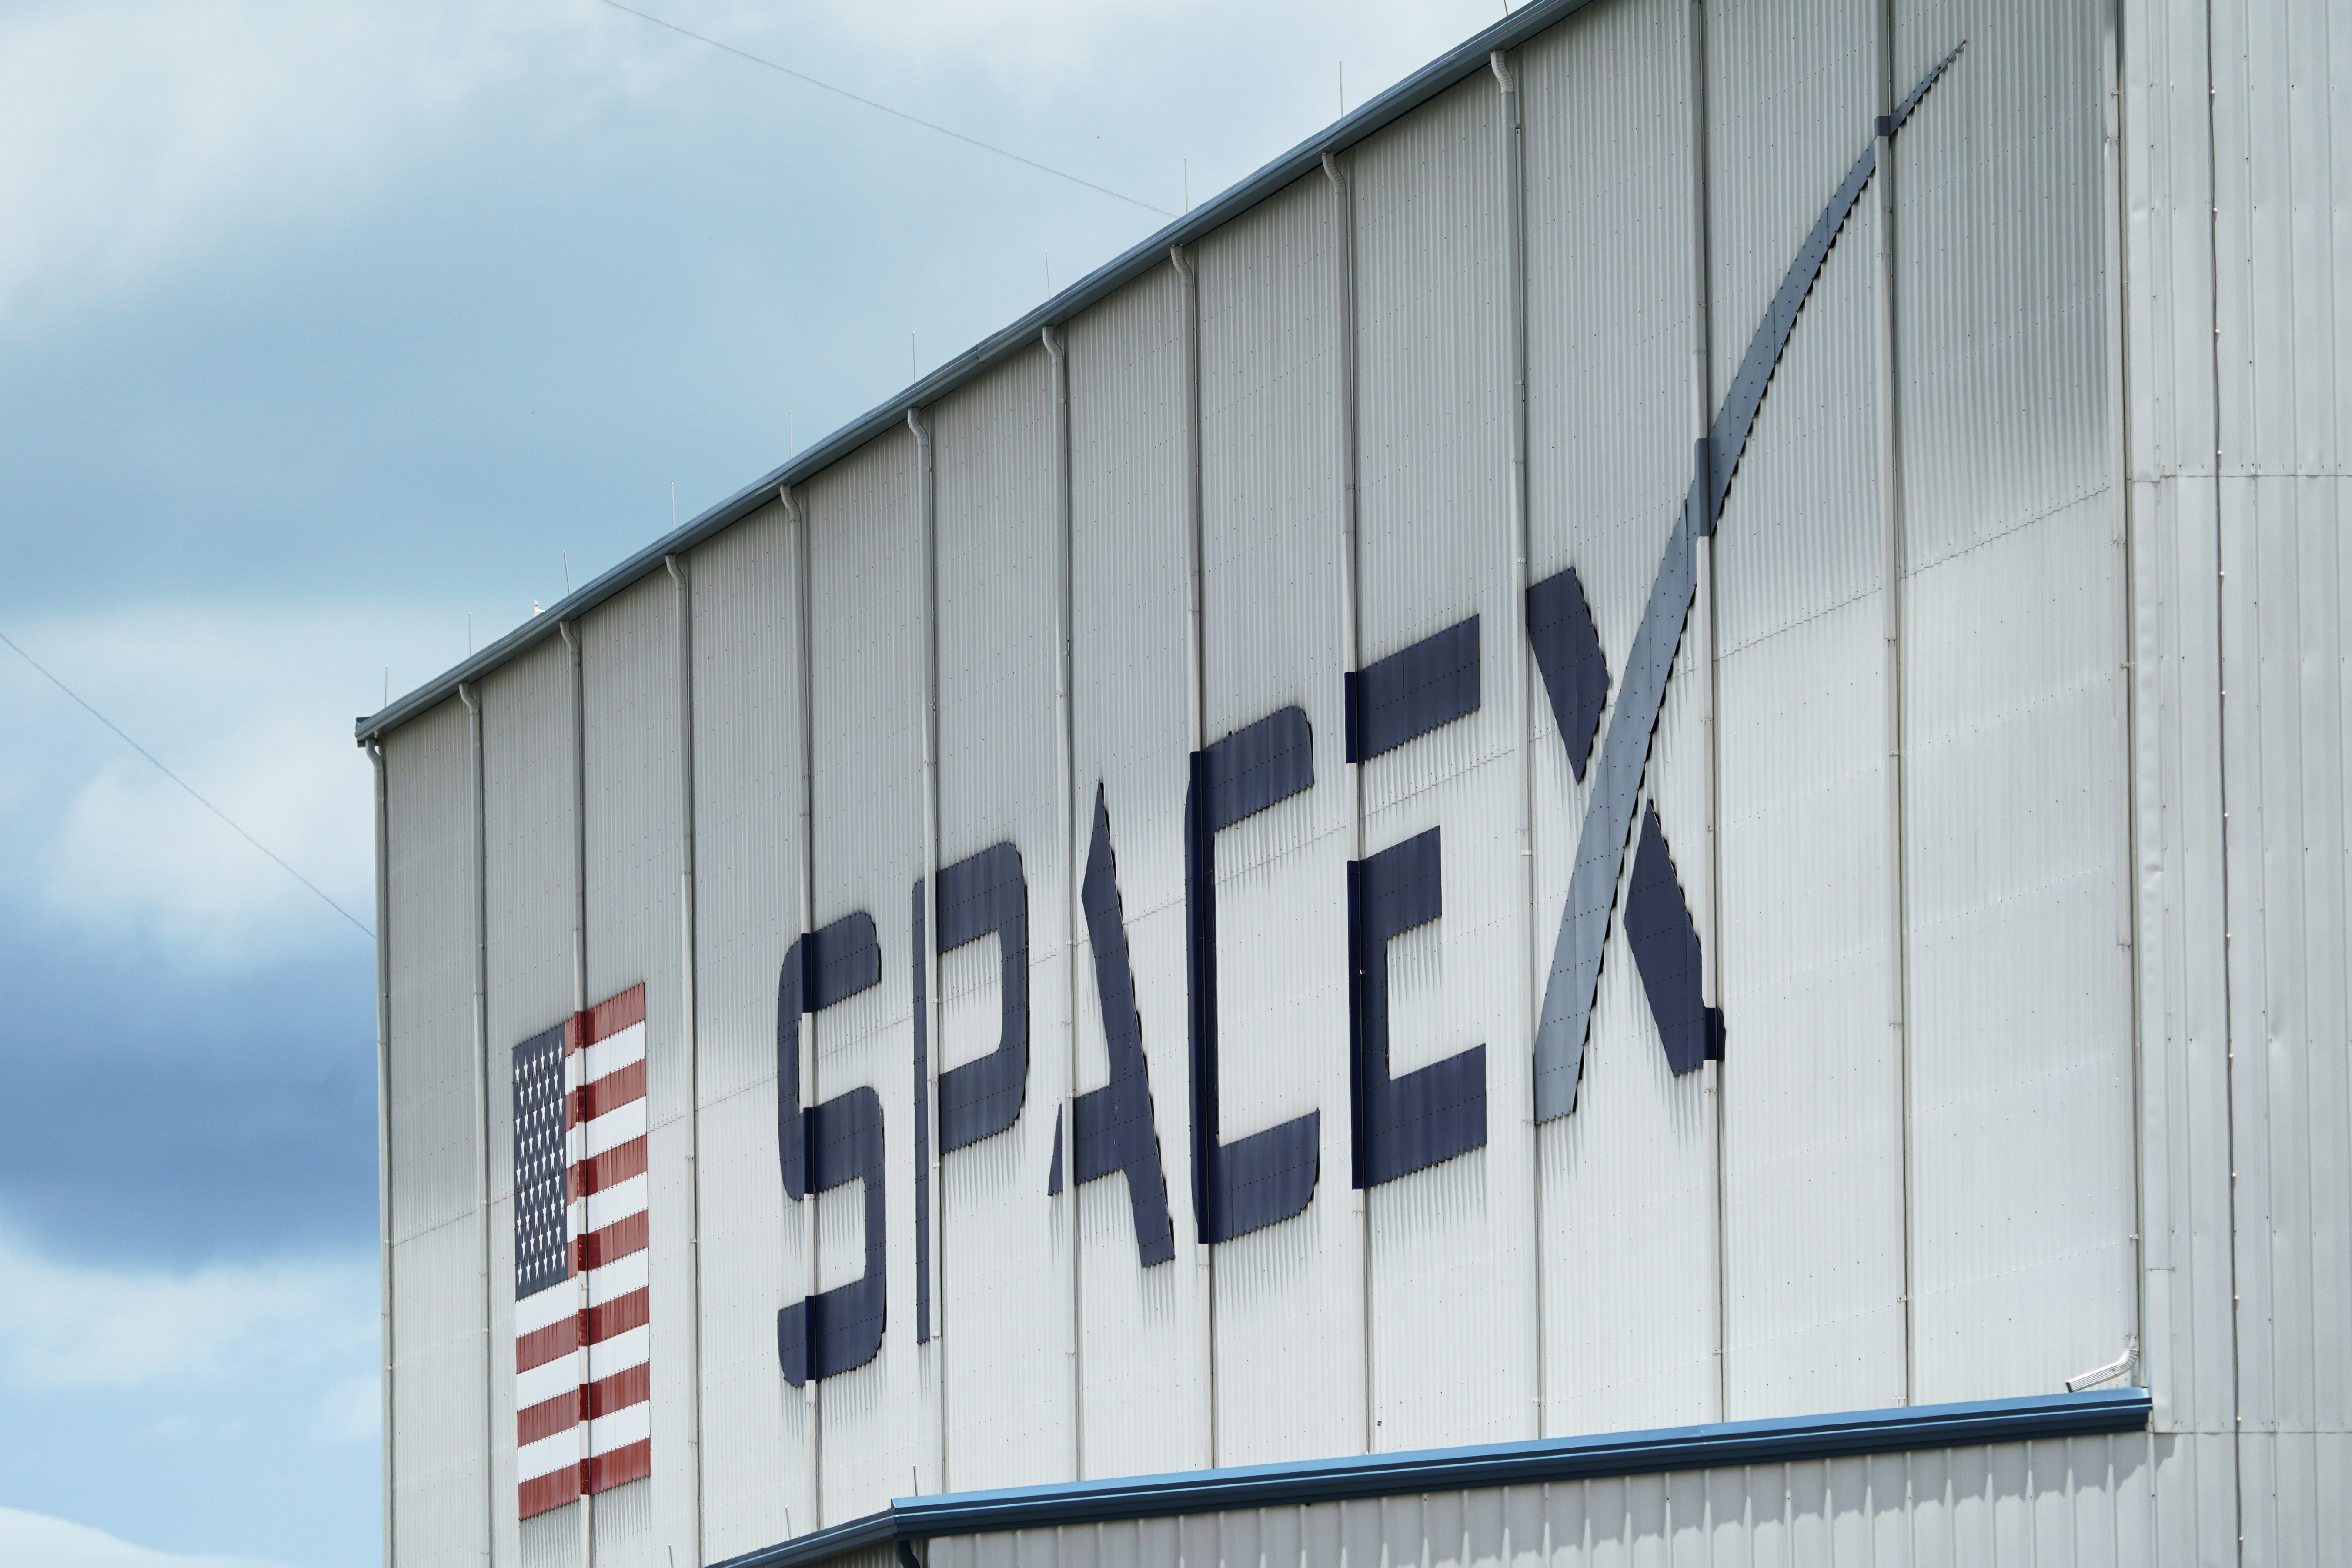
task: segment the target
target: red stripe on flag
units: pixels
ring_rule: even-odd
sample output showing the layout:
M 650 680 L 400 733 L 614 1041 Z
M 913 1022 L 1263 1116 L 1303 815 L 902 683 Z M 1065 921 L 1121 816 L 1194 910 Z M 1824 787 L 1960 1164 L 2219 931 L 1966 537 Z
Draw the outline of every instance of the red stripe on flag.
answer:
M 588 1320 L 588 1341 L 591 1344 L 599 1343 L 630 1330 L 646 1325 L 649 1321 L 649 1288 L 641 1288 L 590 1310 L 584 1315 Z
M 641 1439 L 586 1462 L 585 1467 L 590 1472 L 590 1492 L 601 1492 L 631 1481 L 647 1477 L 650 1473 L 650 1438 Z
M 567 1057 L 581 1049 L 587 1042 L 586 1034 L 590 1015 L 584 1011 L 570 1015 L 564 1022 L 564 1053 Z
M 522 1446 L 555 1435 L 574 1426 L 583 1418 L 582 1390 L 574 1388 L 518 1413 L 518 1445 Z
M 580 1496 L 581 1466 L 567 1464 L 555 1471 L 520 1483 L 519 1487 L 519 1519 L 528 1519 L 573 1501 Z
M 589 1418 L 604 1416 L 624 1408 L 648 1402 L 650 1395 L 649 1363 L 640 1363 L 596 1381 L 586 1390 Z
M 571 1166 L 570 1194 L 577 1200 L 647 1172 L 646 1139 L 643 1135 Z
M 646 1064 L 641 1058 L 572 1092 L 568 1126 L 579 1126 L 616 1108 L 645 1099 Z
M 579 1348 L 582 1343 L 580 1315 L 573 1314 L 547 1326 L 519 1337 L 517 1342 L 517 1372 L 521 1373 L 552 1361 Z
M 575 1272 L 584 1272 L 626 1256 L 646 1250 L 649 1244 L 647 1211 L 639 1211 L 573 1240 L 572 1267 Z
M 630 1026 L 644 1022 L 646 1014 L 644 984 L 640 984 L 596 1005 L 589 1016 L 588 1044 L 601 1041 Z

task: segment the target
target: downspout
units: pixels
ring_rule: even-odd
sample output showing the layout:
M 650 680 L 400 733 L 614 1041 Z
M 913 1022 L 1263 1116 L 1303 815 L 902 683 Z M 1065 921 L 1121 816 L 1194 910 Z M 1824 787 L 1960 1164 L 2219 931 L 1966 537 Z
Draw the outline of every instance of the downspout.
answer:
M 1687 6 L 1690 62 L 1694 321 L 1691 380 L 1695 472 L 1706 473 L 1711 466 L 1710 434 L 1713 405 L 1710 196 L 1705 6 L 1693 0 Z M 1704 998 L 1718 1009 L 1724 1005 L 1722 933 L 1722 806 L 1717 558 L 1712 526 L 1696 542 L 1696 577 L 1706 607 L 1696 622 L 1705 637 L 1704 729 L 1708 785 L 1707 829 L 1708 883 L 1706 937 L 1701 945 Z M 1704 1091 L 1710 1108 L 1714 1205 L 1717 1420 L 1730 1420 L 1727 1225 L 1727 1062 L 1720 1058 L 1705 1063 Z
M 1881 514 L 1886 737 L 1886 797 L 1891 844 L 1887 865 L 1891 951 L 1890 1022 L 1897 1064 L 1899 1144 L 1902 1163 L 1903 1238 L 1902 1298 L 1905 1344 L 1905 1405 L 1917 1400 L 1917 1324 L 1911 1039 L 1907 1026 L 1908 958 L 1902 630 L 1903 519 L 1897 399 L 1895 226 L 1896 216 L 1893 142 L 1895 100 L 1894 0 L 1880 0 L 1877 22 L 1877 79 L 1879 110 L 1875 124 L 1875 364 Z
M 676 586 L 680 764 L 681 863 L 680 877 L 682 1026 L 686 1054 L 688 1136 L 687 1192 L 689 1229 L 689 1276 L 691 1319 L 688 1342 L 690 1418 L 689 1430 L 695 1503 L 693 1562 L 699 1568 L 703 1562 L 702 1300 L 699 1237 L 698 984 L 696 911 L 696 796 L 693 662 L 693 601 L 688 558 L 672 552 L 663 559 Z
M 557 626 L 568 651 L 569 688 L 572 723 L 572 802 L 573 814 L 573 1014 L 576 1024 L 583 1024 L 588 1004 L 586 957 L 586 836 L 583 647 L 578 623 L 565 619 Z M 580 1560 L 584 1565 L 594 1563 L 594 1495 L 590 1489 L 590 1424 L 584 1421 L 577 1424 L 582 1501 Z M 583 1316 L 590 1309 L 587 1270 L 580 1269 L 575 1285 L 577 1309 Z M 588 1361 L 583 1382 L 593 1381 L 593 1347 L 583 1347 L 583 1354 Z
M 374 774 L 375 857 L 375 937 L 377 976 L 377 1047 L 380 1293 L 383 1551 L 385 1568 L 397 1565 L 394 1502 L 395 1467 L 393 1207 L 391 1184 L 392 1084 L 390 1030 L 391 1012 L 389 920 L 389 840 L 387 771 L 381 739 L 371 739 L 364 743 Z
M 1072 574 L 1074 518 L 1068 361 L 1066 330 L 1048 325 L 1041 335 L 1049 357 L 1055 459 L 1055 733 L 1063 853 L 1063 1032 L 1066 1053 L 1066 1094 L 1057 1121 L 1062 1145 L 1055 1155 L 1069 1176 L 1064 1186 L 1068 1226 L 1068 1287 L 1067 1353 L 1071 1383 L 1071 1479 L 1085 1477 L 1083 1316 L 1079 1184 L 1075 1147 L 1078 1074 L 1076 1026 L 1079 910 L 1075 766 Z
M 487 958 L 487 855 L 484 723 L 479 686 L 472 682 L 459 682 L 457 693 L 467 712 L 471 818 L 472 911 L 474 918 L 472 1012 L 475 1054 L 475 1123 L 478 1142 L 477 1205 L 480 1236 L 478 1272 L 483 1346 L 485 1445 L 483 1559 L 491 1560 L 498 1517 L 494 1457 L 499 1450 L 495 1397 L 497 1365 L 494 1342 L 489 1196 L 490 1187 L 490 1150 L 488 1075 Z
M 1353 192 L 1338 157 L 1327 151 L 1320 161 L 1335 198 L 1335 236 L 1338 254 L 1340 505 L 1340 650 L 1343 677 L 1343 726 L 1347 734 L 1354 732 L 1353 693 L 1355 674 L 1360 664 L 1360 621 L 1359 580 L 1359 492 L 1356 254 Z M 1372 1244 L 1367 1190 L 1360 1181 L 1350 1181 L 1350 1199 L 1359 1247 L 1355 1325 L 1358 1337 L 1363 1452 L 1376 1451 L 1378 1432 L 1372 1329 Z M 1350 745 L 1343 749 L 1343 805 L 1349 878 L 1363 857 L 1361 770 Z M 1351 1106 L 1351 1137 L 1361 1128 L 1361 1105 Z M 1355 954 L 1350 953 L 1351 986 Z
M 2126 1373 L 2152 1384 L 2146 1369 L 2150 1258 L 2143 982 L 2145 974 L 2138 884 L 2140 839 L 2139 795 L 2143 773 L 2140 754 L 2142 732 L 2137 703 L 2137 556 L 2130 457 L 2128 338 L 2124 317 L 2128 292 L 2123 231 L 2125 217 L 2122 124 L 2120 16 L 2116 0 L 2102 5 L 2103 234 L 2106 275 L 2107 369 L 2110 402 L 2108 440 L 2115 468 L 2125 793 L 2118 939 L 2130 952 L 2132 1092 L 2134 1331 L 2126 1350 Z M 2156 1405 L 2156 1428 L 2162 1430 L 2170 1415 L 2168 1402 Z
M 814 698 L 810 520 L 789 484 L 779 485 L 778 499 L 793 529 L 796 557 L 795 708 L 799 729 L 800 769 L 798 807 L 800 854 L 797 931 L 804 941 L 814 932 Z M 799 1394 L 809 1453 L 809 1497 L 805 1516 L 813 1531 L 823 1527 L 821 1477 L 823 1455 L 819 1379 L 805 1378 Z M 819 1237 L 816 1194 L 810 1193 L 799 1205 L 803 1264 L 803 1298 L 813 1300 L 819 1289 Z M 805 1009 L 793 1026 L 798 1037 L 799 1106 L 815 1105 L 816 1016 Z
M 1186 542 L 1186 654 L 1188 755 L 1196 758 L 1205 746 L 1205 675 L 1202 536 L 1203 510 L 1202 453 L 1201 318 L 1198 269 L 1181 246 L 1171 246 L 1169 256 L 1180 285 L 1184 336 L 1184 495 Z M 1195 1240 L 1196 1279 L 1202 1305 L 1199 1352 L 1202 1357 L 1203 1396 L 1201 1468 L 1217 1467 L 1217 1391 L 1215 1263 L 1213 1244 Z
M 1516 830 L 1521 849 L 1523 901 L 1527 921 L 1527 963 L 1522 967 L 1521 1011 L 1532 1037 L 1541 996 L 1535 981 L 1539 935 L 1532 913 L 1538 902 L 1533 846 L 1535 685 L 1529 677 L 1527 592 L 1531 581 L 1528 458 L 1528 365 L 1523 109 L 1507 50 L 1496 49 L 1488 60 L 1500 92 L 1507 268 L 1507 437 L 1509 475 L 1507 497 L 1507 529 L 1513 568 L 1503 633 L 1519 683 Z M 1540 1134 L 1532 1139 L 1532 1358 L 1534 1394 L 1529 1404 L 1534 1438 L 1544 1436 L 1546 1393 L 1543 1174 Z
M 937 935 L 938 882 L 940 867 L 938 628 L 937 501 L 933 435 L 918 409 L 908 408 L 906 421 L 917 442 L 917 490 L 922 585 L 919 656 L 921 691 L 919 723 L 922 773 L 921 823 L 924 875 L 925 950 L 911 960 L 924 966 L 926 1029 L 931 1047 L 928 1066 L 927 1105 L 935 1115 L 938 1104 L 939 1064 L 944 1049 Z M 950 1490 L 944 1289 L 932 1290 L 938 1413 L 938 1489 Z M 934 1270 L 942 1287 L 946 1277 L 942 1140 L 933 1140 L 930 1185 L 935 1210 L 932 1229 Z

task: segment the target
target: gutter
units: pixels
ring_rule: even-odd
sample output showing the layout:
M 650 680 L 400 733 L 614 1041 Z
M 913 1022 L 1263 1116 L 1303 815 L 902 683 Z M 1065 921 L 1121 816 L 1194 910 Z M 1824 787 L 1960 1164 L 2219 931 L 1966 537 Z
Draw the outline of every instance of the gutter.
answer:
M 802 1568 L 875 1545 L 953 1536 L 1531 1484 L 2146 1431 L 2152 1404 L 2146 1389 L 2129 1389 L 1696 1426 L 1600 1436 L 1230 1468 L 1083 1483 L 894 1500 L 888 1509 L 809 1535 L 727 1560 L 717 1568 Z
M 1063 324 L 1163 263 L 1171 247 L 1194 243 L 1308 174 L 1320 172 L 1325 155 L 1347 150 L 1465 80 L 1489 70 L 1493 53 L 1513 48 L 1591 4 L 1591 0 L 1530 0 L 1529 4 L 1452 49 L 1189 214 L 1171 222 L 1043 305 L 942 365 L 907 389 L 629 558 L 457 666 L 374 714 L 355 721 L 356 739 L 363 745 L 452 697 L 460 682 L 475 681 L 553 635 L 556 624 L 573 620 L 662 567 L 665 555 L 684 553 L 773 500 L 780 486 L 799 485 L 902 423 L 908 408 L 927 407 L 1013 356 L 1034 348 L 1046 328 Z

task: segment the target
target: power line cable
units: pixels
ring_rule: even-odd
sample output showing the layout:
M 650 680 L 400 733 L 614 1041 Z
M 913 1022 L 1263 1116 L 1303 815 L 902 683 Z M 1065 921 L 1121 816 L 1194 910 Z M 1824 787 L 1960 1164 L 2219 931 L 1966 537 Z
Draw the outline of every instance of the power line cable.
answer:
M 1168 218 L 1179 216 L 1145 202 L 1040 163 L 818 79 L 787 67 L 613 0 L 600 0 L 608 6 L 787 76 L 806 84 L 1074 184 Z
M 373 933 L 339 903 L 236 822 L 30 655 L 2 632 L 0 640 L 54 686 L 101 723 L 188 795 L 373 941 Z

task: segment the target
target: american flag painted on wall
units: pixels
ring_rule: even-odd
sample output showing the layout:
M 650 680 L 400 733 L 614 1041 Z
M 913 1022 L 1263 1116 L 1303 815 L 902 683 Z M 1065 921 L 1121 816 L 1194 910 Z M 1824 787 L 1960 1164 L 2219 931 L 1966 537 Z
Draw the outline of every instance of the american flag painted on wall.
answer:
M 519 1510 L 524 1519 L 650 1474 L 649 1279 L 644 986 L 638 985 L 517 1047 L 513 1058 L 516 1386 Z

